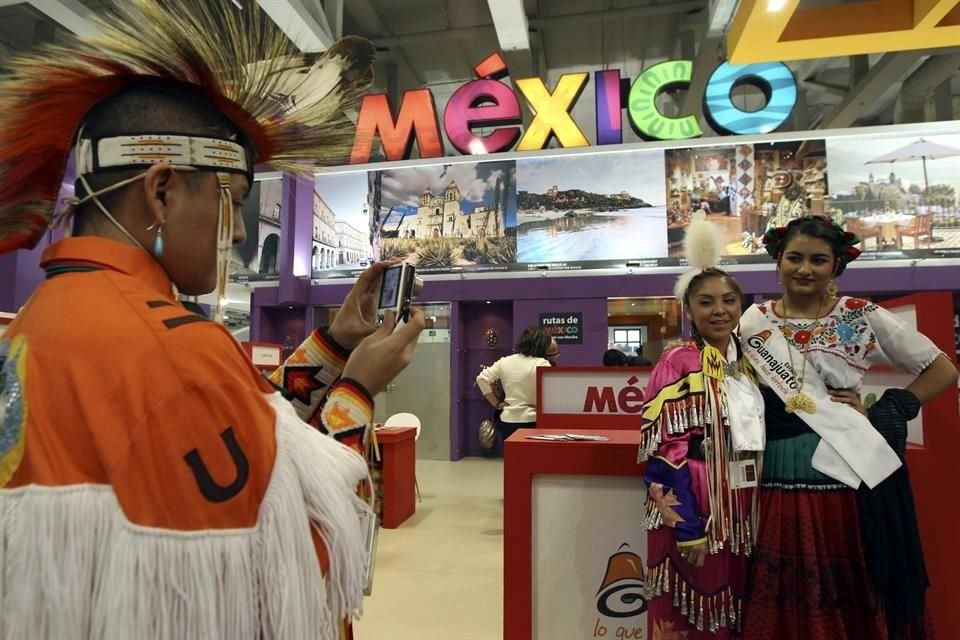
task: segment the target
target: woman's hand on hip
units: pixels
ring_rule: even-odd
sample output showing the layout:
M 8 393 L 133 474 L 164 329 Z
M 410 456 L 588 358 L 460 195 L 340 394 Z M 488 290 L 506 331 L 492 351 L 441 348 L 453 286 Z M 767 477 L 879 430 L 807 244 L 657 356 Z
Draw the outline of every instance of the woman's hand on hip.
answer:
M 702 567 L 708 552 L 708 543 L 705 541 L 701 543 L 693 546 L 680 546 L 678 542 L 678 549 L 681 557 L 689 563 L 697 567 Z
M 853 408 L 863 415 L 868 417 L 868 413 L 862 402 L 859 394 L 856 390 L 841 389 L 827 389 L 833 402 L 845 404 Z

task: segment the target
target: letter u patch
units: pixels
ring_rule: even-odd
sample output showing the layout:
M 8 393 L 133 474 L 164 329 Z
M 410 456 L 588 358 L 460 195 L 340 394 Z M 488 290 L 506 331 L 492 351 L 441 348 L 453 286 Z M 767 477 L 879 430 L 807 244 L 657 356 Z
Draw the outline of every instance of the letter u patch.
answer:
M 232 460 L 236 470 L 235 479 L 229 485 L 221 485 L 212 477 L 198 450 L 194 449 L 185 455 L 184 459 L 192 471 L 201 492 L 208 501 L 216 503 L 224 502 L 231 499 L 241 492 L 247 483 L 249 476 L 249 461 L 237 441 L 233 428 L 229 426 L 220 436 Z

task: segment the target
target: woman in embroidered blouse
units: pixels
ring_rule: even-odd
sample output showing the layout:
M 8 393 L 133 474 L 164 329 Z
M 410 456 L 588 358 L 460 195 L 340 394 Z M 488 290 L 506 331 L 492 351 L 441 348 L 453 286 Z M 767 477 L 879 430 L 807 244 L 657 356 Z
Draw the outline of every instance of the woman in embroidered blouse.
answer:
M 676 295 L 684 301 L 695 340 L 666 352 L 652 372 L 643 413 L 640 460 L 646 460 L 648 550 L 647 599 L 653 640 L 726 638 L 739 637 L 748 558 L 752 550 L 756 513 L 755 489 L 763 446 L 762 397 L 740 353 L 740 346 L 734 334 L 742 307 L 741 289 L 731 275 L 710 265 L 719 261 L 720 243 L 709 223 L 700 220 L 687 229 L 687 256 L 695 268 L 677 283 Z M 716 247 L 704 261 L 696 259 L 697 234 Z
M 901 461 L 905 450 L 906 425 L 923 404 L 956 383 L 957 370 L 929 339 L 902 323 L 895 315 L 866 300 L 837 295 L 834 280 L 860 252 L 852 246 L 860 241 L 826 218 L 804 217 L 768 233 L 763 242 L 777 262 L 784 292 L 780 300 L 754 305 L 740 321 L 745 354 L 757 372 L 765 400 L 767 439 L 760 493 L 760 520 L 744 633 L 747 638 L 866 640 L 931 637 L 923 602 L 927 583 L 906 470 Z M 918 375 L 905 390 L 891 389 L 867 412 L 858 398 L 863 376 L 871 365 L 884 363 Z

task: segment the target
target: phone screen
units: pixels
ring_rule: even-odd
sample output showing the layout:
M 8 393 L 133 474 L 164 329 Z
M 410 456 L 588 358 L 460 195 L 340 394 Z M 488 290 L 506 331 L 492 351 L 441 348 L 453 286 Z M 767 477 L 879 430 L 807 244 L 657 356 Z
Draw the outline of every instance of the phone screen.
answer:
M 383 275 L 381 293 L 378 308 L 383 309 L 393 308 L 397 305 L 400 288 L 400 283 L 402 271 L 402 265 L 398 265 L 384 271 Z

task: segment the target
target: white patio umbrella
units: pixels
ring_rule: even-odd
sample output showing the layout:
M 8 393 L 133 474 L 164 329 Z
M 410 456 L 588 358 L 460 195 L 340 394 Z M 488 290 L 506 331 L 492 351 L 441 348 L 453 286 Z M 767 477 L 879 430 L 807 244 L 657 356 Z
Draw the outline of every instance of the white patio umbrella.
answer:
M 927 160 L 932 160 L 960 156 L 960 150 L 952 147 L 925 140 L 921 138 L 901 148 L 869 161 L 864 164 L 889 164 L 915 161 L 920 160 L 923 164 L 924 178 L 925 182 L 924 195 L 928 195 L 929 186 L 927 172 Z
M 944 158 L 960 156 L 960 150 L 949 146 L 936 143 L 921 138 L 909 144 L 865 163 L 866 164 L 891 164 L 922 160 L 925 185 L 924 190 L 924 199 L 929 198 L 929 183 L 927 171 L 927 160 L 934 160 Z M 942 238 L 932 237 L 932 242 L 943 242 Z

